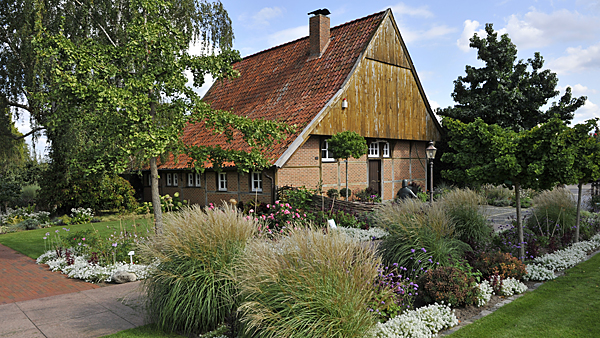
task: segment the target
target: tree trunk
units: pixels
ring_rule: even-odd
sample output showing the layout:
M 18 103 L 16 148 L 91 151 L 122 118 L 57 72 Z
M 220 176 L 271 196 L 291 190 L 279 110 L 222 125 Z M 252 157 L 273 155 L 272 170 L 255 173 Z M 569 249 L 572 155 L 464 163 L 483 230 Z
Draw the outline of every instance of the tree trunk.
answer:
M 579 182 L 578 187 L 577 212 L 576 210 L 576 227 L 575 232 L 574 241 L 576 244 L 579 240 L 580 230 L 579 231 L 580 225 L 580 218 L 581 206 L 582 196 L 583 182 Z
M 157 161 L 157 157 L 152 157 L 150 160 L 151 184 L 151 190 L 152 204 L 154 212 L 154 223 L 155 233 L 158 235 L 162 234 L 163 227 L 162 216 L 162 212 L 159 191 L 158 186 L 159 182 L 158 178 Z
M 525 257 L 525 247 L 523 231 L 523 227 L 521 215 L 521 198 L 520 193 L 521 187 L 519 182 L 514 184 L 515 189 L 516 209 L 517 224 L 519 240 L 519 257 L 522 261 Z

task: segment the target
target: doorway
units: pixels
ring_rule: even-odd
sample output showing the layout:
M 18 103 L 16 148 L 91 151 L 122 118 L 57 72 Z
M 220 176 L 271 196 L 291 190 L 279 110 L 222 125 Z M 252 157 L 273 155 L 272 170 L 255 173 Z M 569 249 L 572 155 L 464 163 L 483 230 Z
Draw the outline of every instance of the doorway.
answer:
M 368 164 L 369 189 L 370 188 L 380 196 L 382 196 L 381 191 L 381 160 L 369 160 Z

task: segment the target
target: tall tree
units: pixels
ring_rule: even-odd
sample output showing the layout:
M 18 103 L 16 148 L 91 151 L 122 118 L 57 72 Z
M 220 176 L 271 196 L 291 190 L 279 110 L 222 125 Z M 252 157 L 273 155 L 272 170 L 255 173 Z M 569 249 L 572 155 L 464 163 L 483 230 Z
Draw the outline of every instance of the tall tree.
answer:
M 466 76 L 460 76 L 454 82 L 454 89 L 452 96 L 457 105 L 437 111 L 439 115 L 452 118 L 467 123 L 474 122 L 478 117 L 487 124 L 494 124 L 517 131 L 530 129 L 537 125 L 548 121 L 556 115 L 562 120 L 567 122 L 572 120 L 574 111 L 585 103 L 586 97 L 573 98 L 570 87 L 567 88 L 565 93 L 558 102 L 554 102 L 546 111 L 541 108 L 560 93 L 556 88 L 558 81 L 556 74 L 547 69 L 542 70 L 544 62 L 540 53 L 536 52 L 533 57 L 526 61 L 517 59 L 517 49 L 506 33 L 499 38 L 492 24 L 486 24 L 485 29 L 487 37 L 479 37 L 476 33 L 470 40 L 470 47 L 477 49 L 477 58 L 484 62 L 485 66 L 481 68 L 466 65 Z
M 539 126 L 519 132 L 503 128 L 495 124 L 489 125 L 479 118 L 471 123 L 465 123 L 446 117 L 443 121 L 443 126 L 448 129 L 450 147 L 455 153 L 446 152 L 442 157 L 442 161 L 453 163 L 456 168 L 442 173 L 446 178 L 457 181 L 480 183 L 504 184 L 514 187 L 517 216 L 517 224 L 520 246 L 519 257 L 525 257 L 520 197 L 521 189 L 529 188 L 538 189 L 549 189 L 557 183 L 567 182 L 571 177 L 570 170 L 574 161 L 573 149 L 567 144 L 566 137 L 568 128 L 560 118 L 554 118 Z
M 137 15 L 135 6 L 131 6 L 128 0 L 91 0 L 74 1 L 52 0 L 15 0 L 0 2 L 0 86 L 0 115 L 14 114 L 18 117 L 26 110 L 31 120 L 31 133 L 15 136 L 0 128 L 0 133 L 14 138 L 22 138 L 33 134 L 34 138 L 45 132 L 50 144 L 50 165 L 42 184 L 42 190 L 51 194 L 42 194 L 54 198 L 51 192 L 62 186 L 69 186 L 71 179 L 87 174 L 71 167 L 79 162 L 75 155 L 79 150 L 96 141 L 73 115 L 61 119 L 51 118 L 61 115 L 63 107 L 54 102 L 41 102 L 40 97 L 57 84 L 52 82 L 51 64 L 42 62 L 34 44 L 34 39 L 39 39 L 42 34 L 61 34 L 74 43 L 82 43 L 88 39 L 92 39 L 100 43 L 115 45 L 123 45 L 128 39 L 127 25 L 132 17 Z M 231 46 L 233 35 L 230 21 L 220 1 L 200 0 L 181 0 L 172 2 L 169 10 L 162 13 L 170 22 L 194 41 L 199 40 L 206 42 L 206 47 L 219 48 L 227 48 Z M 70 102 L 70 107 L 76 109 L 78 102 Z M 100 179 L 104 175 L 98 174 L 95 178 Z M 61 201 L 49 201 L 53 204 Z
M 574 162 L 572 168 L 568 172 L 572 175 L 572 179 L 570 183 L 577 183 L 578 189 L 576 226 L 574 239 L 575 243 L 579 241 L 579 232 L 583 185 L 591 181 L 597 180 L 600 176 L 600 143 L 591 133 L 599 127 L 597 125 L 598 119 L 596 118 L 574 126 L 567 132 L 567 143 L 572 149 L 574 157 Z
M 192 73 L 195 86 L 201 86 L 207 73 L 218 79 L 238 76 L 231 64 L 239 59 L 238 51 L 231 50 L 231 32 L 220 28 L 224 21 L 226 27 L 230 27 L 230 21 L 220 2 L 157 0 L 132 0 L 114 4 L 106 9 L 109 13 L 128 13 L 116 34 L 100 25 L 103 38 L 90 37 L 78 39 L 71 38 L 62 30 L 56 33 L 47 30 L 40 24 L 40 35 L 33 41 L 42 69 L 48 69 L 46 83 L 50 84 L 46 91 L 37 93 L 33 97 L 44 106 L 59 107 L 47 115 L 48 129 L 57 130 L 66 121 L 77 120 L 86 136 L 84 143 L 70 164 L 87 173 L 120 172 L 127 168 L 133 160 L 150 164 L 153 208 L 157 233 L 162 232 L 162 217 L 158 188 L 158 175 L 157 164 L 159 157 L 171 154 L 175 158 L 184 151 L 193 156 L 196 165 L 211 161 L 216 167 L 226 161 L 235 162 L 241 170 L 265 167 L 269 162 L 261 156 L 261 147 L 268 146 L 285 135 L 292 128 L 273 121 L 251 120 L 224 111 L 214 112 L 187 83 L 186 70 Z M 183 129 L 189 123 L 202 123 L 216 133 L 224 133 L 231 138 L 236 132 L 253 148 L 250 152 L 239 151 L 207 146 L 187 149 L 181 140 Z M 213 49 L 220 48 L 220 53 L 195 56 L 189 54 L 188 47 L 196 39 Z M 185 8 L 191 12 L 182 25 L 174 14 L 182 10 L 182 4 L 191 4 Z M 90 1 L 88 5 L 91 12 L 104 10 Z

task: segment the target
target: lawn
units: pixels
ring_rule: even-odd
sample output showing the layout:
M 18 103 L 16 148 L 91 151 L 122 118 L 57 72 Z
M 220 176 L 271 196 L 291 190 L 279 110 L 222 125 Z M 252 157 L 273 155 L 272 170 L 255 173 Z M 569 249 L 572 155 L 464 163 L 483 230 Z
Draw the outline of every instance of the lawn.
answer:
M 534 292 L 528 293 L 514 301 L 502 307 L 493 313 L 455 332 L 450 336 L 454 338 L 465 337 L 544 337 L 600 337 L 600 280 L 600 255 L 596 255 L 591 259 L 565 271 L 565 275 L 554 280 L 546 282 Z
M 0 243 L 17 251 L 31 258 L 36 259 L 46 251 L 43 237 L 49 232 L 51 237 L 54 231 L 58 230 L 64 234 L 63 228 L 70 229 L 69 233 L 74 233 L 78 231 L 93 230 L 97 231 L 100 237 L 107 237 L 116 232 L 118 234 L 123 230 L 132 231 L 146 237 L 148 232 L 153 233 L 153 222 L 146 219 L 139 219 L 135 220 L 129 219 L 124 219 L 121 221 L 117 221 L 93 223 L 65 226 L 56 226 L 49 228 L 24 231 L 9 233 L 0 235 Z
M 182 338 L 187 337 L 173 333 L 166 333 L 158 329 L 152 324 L 148 324 L 148 325 L 126 330 L 113 334 L 102 337 L 103 338 Z

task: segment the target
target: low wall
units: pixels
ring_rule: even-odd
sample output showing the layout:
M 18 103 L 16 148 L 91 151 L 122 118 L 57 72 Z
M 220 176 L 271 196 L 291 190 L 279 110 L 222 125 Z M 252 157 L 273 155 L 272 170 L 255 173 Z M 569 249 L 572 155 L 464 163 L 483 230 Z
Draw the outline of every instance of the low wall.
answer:
M 313 195 L 312 198 L 314 207 L 317 209 L 321 209 L 324 204 L 324 210 L 331 210 L 333 203 L 333 210 L 338 211 L 342 210 L 348 212 L 357 212 L 355 213 L 371 212 L 382 204 L 378 203 L 362 203 L 342 200 L 336 199 L 335 201 L 330 198 L 325 196 Z

